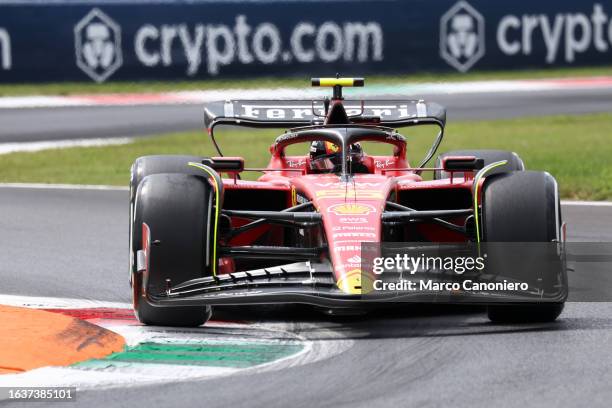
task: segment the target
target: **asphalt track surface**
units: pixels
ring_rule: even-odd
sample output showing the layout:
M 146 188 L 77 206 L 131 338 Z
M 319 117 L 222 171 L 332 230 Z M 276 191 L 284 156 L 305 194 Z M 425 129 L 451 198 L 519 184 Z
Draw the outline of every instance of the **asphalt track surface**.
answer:
M 98 407 L 119 406 L 288 407 L 373 407 L 377 406 L 462 407 L 551 407 L 608 407 L 612 394 L 612 303 L 569 303 L 559 321 L 552 324 L 526 325 L 495 325 L 488 322 L 482 310 L 411 306 L 395 311 L 357 318 L 335 320 L 308 309 L 291 307 L 249 311 L 226 310 L 222 315 L 240 319 L 293 322 L 291 330 L 312 340 L 323 342 L 337 336 L 354 340 L 351 348 L 329 359 L 277 371 L 243 374 L 217 379 L 108 390 L 81 391 L 78 396 L 78 406 Z M 127 263 L 127 191 L 58 190 L 2 187 L 0 191 L 0 228 L 2 232 L 0 256 L 0 285 L 2 294 L 65 297 L 129 302 Z M 610 241 L 612 237 L 612 207 L 563 205 L 563 214 L 569 225 L 569 241 Z
M 203 128 L 203 109 L 201 105 L 154 105 L 150 106 L 80 107 L 12 109 L 0 109 L 0 143 L 46 141 L 50 140 L 144 136 L 177 131 L 197 130 Z M 448 107 L 448 120 L 490 119 L 561 114 L 577 114 L 597 112 L 610 112 L 612 105 L 612 87 L 599 89 L 567 90 L 516 92 L 419 95 L 410 96 L 438 102 Z

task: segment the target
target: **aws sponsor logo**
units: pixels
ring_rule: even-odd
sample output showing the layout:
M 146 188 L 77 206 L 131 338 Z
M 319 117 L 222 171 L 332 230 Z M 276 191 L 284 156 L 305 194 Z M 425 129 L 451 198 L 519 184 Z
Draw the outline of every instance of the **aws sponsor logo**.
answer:
M 493 44 L 502 54 L 515 57 L 531 56 L 543 49 L 542 60 L 550 64 L 561 61 L 569 64 L 579 59 L 580 54 L 592 51 L 605 54 L 612 49 L 612 20 L 601 3 L 594 3 L 590 11 L 586 13 L 569 10 L 560 10 L 554 14 L 508 14 L 495 21 L 489 21 L 474 7 L 466 1 L 459 1 L 443 14 L 440 21 L 440 57 L 460 72 L 466 72 L 485 56 L 487 44 L 485 44 L 485 26 L 493 23 L 495 36 Z
M 5 70 L 11 70 L 12 66 L 11 38 L 8 31 L 0 26 L 0 69 Z

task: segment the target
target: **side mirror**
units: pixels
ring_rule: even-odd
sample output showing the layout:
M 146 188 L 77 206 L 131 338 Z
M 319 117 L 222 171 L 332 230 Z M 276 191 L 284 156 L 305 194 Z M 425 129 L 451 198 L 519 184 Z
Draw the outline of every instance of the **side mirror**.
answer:
M 201 163 L 210 167 L 219 173 L 241 173 L 244 169 L 244 159 L 241 157 L 213 157 L 209 158 L 205 158 Z
M 473 157 L 475 156 L 447 156 L 442 159 L 442 167 L 444 171 L 449 172 L 466 172 L 471 171 L 471 172 L 479 170 L 484 167 L 484 159 Z

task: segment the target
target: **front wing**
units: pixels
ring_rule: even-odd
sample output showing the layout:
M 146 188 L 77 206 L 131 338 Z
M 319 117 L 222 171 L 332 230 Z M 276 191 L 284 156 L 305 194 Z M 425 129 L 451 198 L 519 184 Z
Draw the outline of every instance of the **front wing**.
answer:
M 567 289 L 552 293 L 543 293 L 539 291 L 517 291 L 510 294 L 467 291 L 441 291 L 381 292 L 377 293 L 349 294 L 339 289 L 336 285 L 330 265 L 326 263 L 299 262 L 280 266 L 195 279 L 156 291 L 144 290 L 143 295 L 148 303 L 154 306 L 183 306 L 269 304 L 299 303 L 332 308 L 364 308 L 381 304 L 409 302 L 416 303 L 476 304 L 564 302 L 567 296 Z M 428 279 L 443 281 L 445 276 L 428 273 Z M 148 287 L 146 271 L 142 271 L 144 288 Z M 502 279 L 499 277 L 490 277 L 492 281 Z

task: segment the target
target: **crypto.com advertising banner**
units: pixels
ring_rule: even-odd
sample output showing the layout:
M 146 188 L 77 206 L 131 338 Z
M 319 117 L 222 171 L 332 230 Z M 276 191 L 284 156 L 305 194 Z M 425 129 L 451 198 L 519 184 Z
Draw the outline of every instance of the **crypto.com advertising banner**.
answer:
M 556 1 L 488 0 L 451 1 L 393 0 L 368 1 L 316 0 L 291 1 L 269 0 L 234 1 L 194 0 L 121 1 L 55 0 L 7 0 L 0 3 L 0 82 L 82 80 L 187 79 L 220 77 L 248 77 L 277 75 L 380 74 L 404 74 L 419 71 L 468 71 L 472 69 L 503 69 L 575 65 L 594 65 L 612 62 L 612 0 L 560 0 Z

